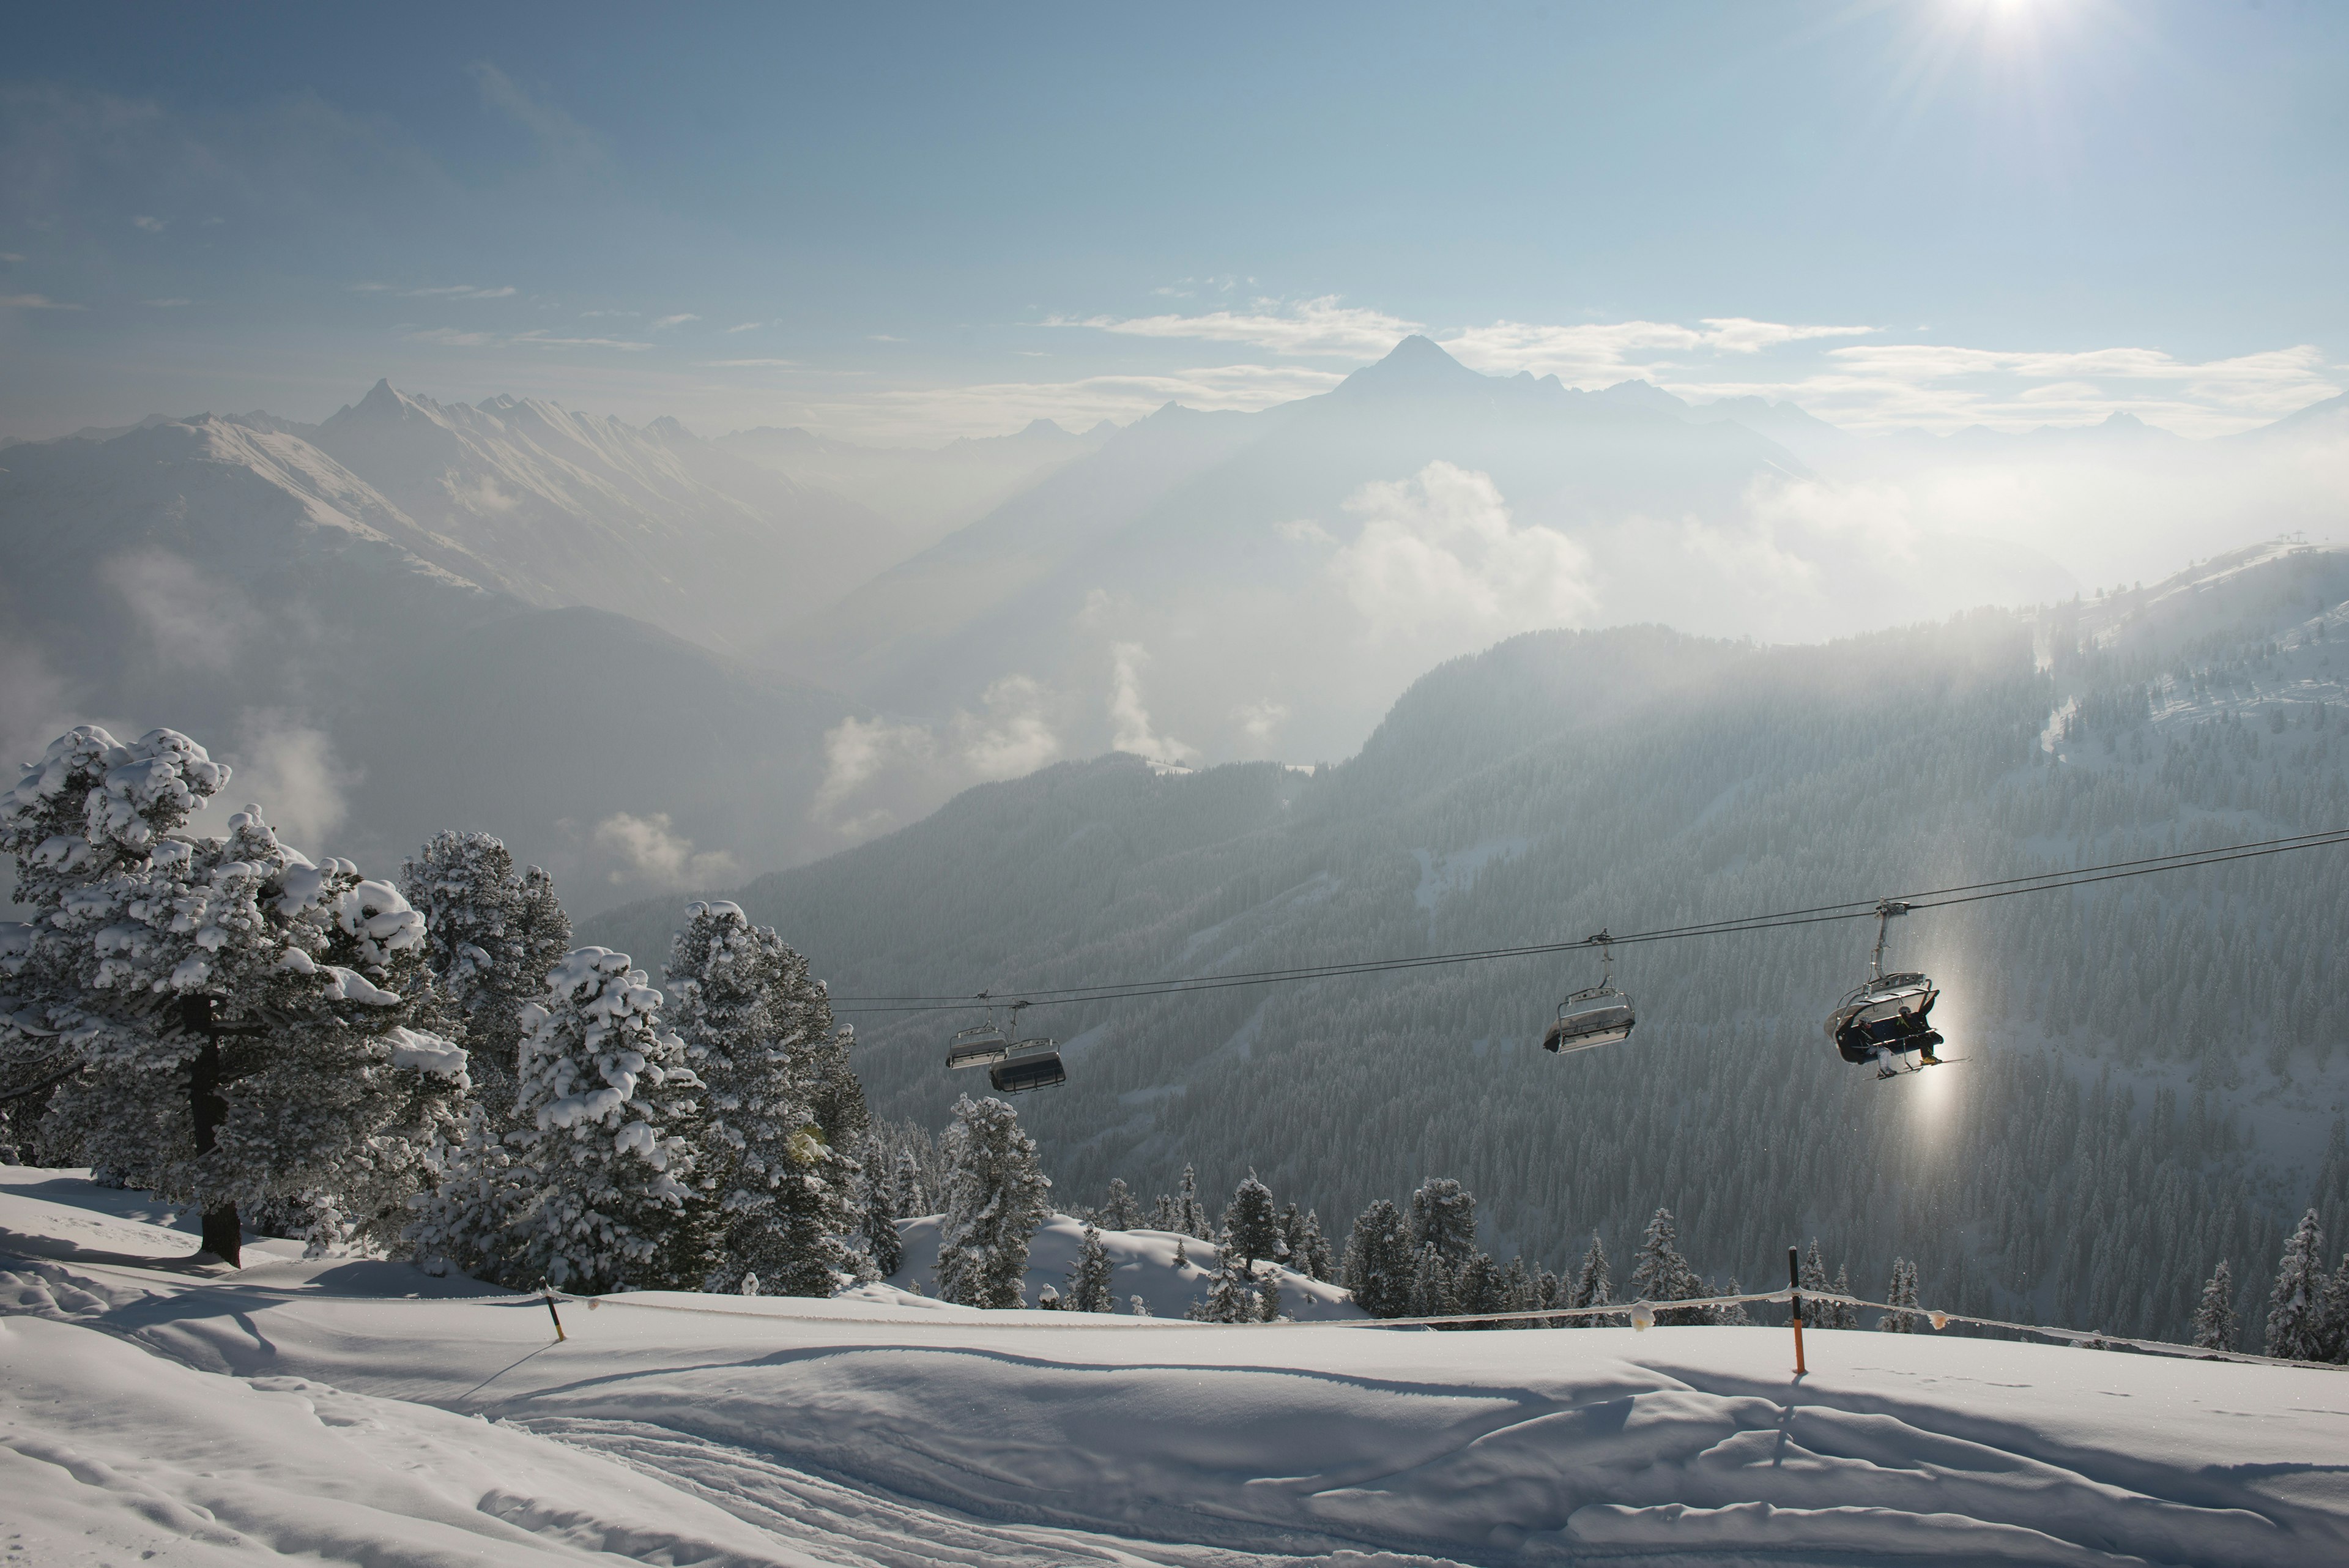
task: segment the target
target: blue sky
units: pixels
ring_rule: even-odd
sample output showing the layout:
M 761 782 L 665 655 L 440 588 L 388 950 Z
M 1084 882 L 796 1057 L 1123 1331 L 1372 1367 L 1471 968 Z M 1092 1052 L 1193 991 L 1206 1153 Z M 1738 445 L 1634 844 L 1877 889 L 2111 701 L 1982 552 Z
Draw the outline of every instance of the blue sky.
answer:
M 799 422 L 871 440 L 925 440 L 1135 415 L 1164 400 L 1247 408 L 1319 389 L 1416 328 L 1486 370 L 1529 369 L 1591 386 L 1641 374 L 1695 398 L 1760 389 L 1861 428 L 2088 422 L 2119 408 L 2195 435 L 2256 424 L 2348 386 L 2349 6 L 2288 0 L 1956 0 L 1740 4 L 1493 5 L 1463 18 L 1434 7 L 754 6 L 57 7 L 12 15 L 0 105 L 0 432 L 39 435 L 155 412 L 256 407 L 316 419 L 381 377 L 443 399 L 515 391 L 640 419 L 668 411 L 704 430 Z

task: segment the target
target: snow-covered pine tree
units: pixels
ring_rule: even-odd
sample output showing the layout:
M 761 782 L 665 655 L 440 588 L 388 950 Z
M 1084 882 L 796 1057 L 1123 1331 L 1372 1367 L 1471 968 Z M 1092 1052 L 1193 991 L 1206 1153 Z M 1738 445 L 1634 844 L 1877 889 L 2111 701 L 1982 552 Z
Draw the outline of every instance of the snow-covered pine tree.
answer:
M 2234 1351 L 2238 1341 L 2238 1317 L 2235 1303 L 2235 1286 L 2228 1261 L 2221 1259 L 2202 1292 L 2193 1324 L 2194 1344 L 2200 1348 L 2223 1351 Z
M 1214 1237 L 1208 1218 L 1199 1199 L 1194 1168 L 1187 1163 L 1184 1169 L 1174 1204 L 1176 1223 L 1174 1228 L 1190 1236 L 1202 1241 L 1212 1241 Z
M 543 992 L 546 974 L 570 948 L 570 923 L 544 871 L 534 866 L 518 871 L 508 847 L 488 834 L 444 831 L 427 842 L 402 867 L 399 887 L 426 920 L 426 958 L 441 994 L 462 1023 L 476 1096 L 500 1132 L 514 1126 L 512 1109 L 523 1007 Z
M 1453 1272 L 1441 1252 L 1432 1243 L 1419 1248 L 1413 1256 L 1412 1278 L 1406 1316 L 1421 1318 L 1453 1315 L 1459 1310 L 1454 1289 Z
M 1161 1193 L 1154 1199 L 1146 1224 L 1143 1228 L 1164 1232 L 1179 1231 L 1179 1212 L 1174 1201 L 1170 1196 Z
M 1104 1228 L 1129 1231 L 1141 1226 L 1142 1215 L 1139 1204 L 1123 1179 L 1112 1178 L 1106 1200 L 1098 1217 L 1098 1222 Z
M 1702 1311 L 1666 1311 L 1666 1303 L 1700 1295 L 1702 1285 L 1691 1267 L 1676 1250 L 1676 1225 L 1669 1209 L 1658 1208 L 1646 1229 L 1630 1281 L 1633 1295 L 1658 1307 L 1658 1324 L 1679 1324 L 1701 1321 Z
M 465 1088 L 466 1054 L 442 1036 L 450 1029 L 423 960 L 424 921 L 388 884 L 366 880 L 347 860 L 315 864 L 279 842 L 256 808 L 232 816 L 225 838 L 188 838 L 179 830 L 229 776 L 188 736 L 160 729 L 126 746 L 86 725 L 59 737 L 0 802 L 0 849 L 16 859 L 17 897 L 36 917 L 0 951 L 9 996 L 0 1002 L 0 1054 L 57 1077 L 43 1134 L 96 1167 L 120 1171 L 203 1212 L 203 1247 L 234 1263 L 241 1254 L 240 1204 L 290 1213 L 314 1247 L 349 1236 L 396 1245 L 434 1149 L 457 1133 L 453 1112 Z
M 1502 1271 L 1486 1252 L 1475 1251 L 1464 1262 L 1454 1275 L 1452 1292 L 1455 1311 L 1462 1315 L 1479 1315 L 1506 1311 Z
M 1564 1304 L 1571 1308 L 1585 1308 L 1612 1304 L 1613 1283 L 1610 1266 L 1599 1235 L 1594 1231 L 1590 1244 Z M 1616 1322 L 1610 1314 L 1589 1314 L 1568 1320 L 1571 1326 L 1604 1326 Z
M 1856 1330 L 1859 1328 L 1859 1308 L 1847 1303 L 1839 1303 L 1833 1306 L 1833 1321 L 1819 1325 L 1844 1330 Z M 1831 1288 L 1834 1294 L 1844 1296 L 1851 1295 L 1847 1265 L 1840 1265 Z
M 1339 1278 L 1358 1306 L 1375 1318 L 1407 1315 L 1416 1262 L 1403 1217 L 1392 1201 L 1382 1199 L 1372 1201 L 1352 1223 Z
M 1332 1279 L 1335 1272 L 1331 1247 L 1319 1224 L 1317 1210 L 1308 1209 L 1299 1226 L 1299 1240 L 1292 1251 L 1290 1264 L 1314 1280 L 1326 1282 Z
M 1528 1270 L 1521 1253 L 1513 1257 L 1502 1273 L 1501 1293 L 1504 1311 L 1530 1313 L 1538 1310 L 1541 1304 L 1537 1282 Z M 1527 1319 L 1503 1325 L 1516 1330 L 1536 1326 L 1531 1319 Z
M 1917 1275 L 1914 1264 L 1906 1260 L 1895 1259 L 1886 1300 L 1895 1309 L 1917 1305 Z M 1907 1334 L 1914 1332 L 1914 1314 L 1897 1310 L 1884 1313 L 1877 1326 L 1882 1332 Z
M 1828 1293 L 1832 1288 L 1825 1266 L 1819 1241 L 1815 1237 L 1801 1261 L 1799 1273 L 1799 1289 L 1802 1293 L 1816 1295 Z M 1833 1326 L 1823 1321 L 1819 1326 Z
M 1178 1237 L 1172 1262 L 1178 1271 L 1193 1266 L 1186 1251 L 1185 1240 Z
M 902 1240 L 896 1227 L 895 1182 L 876 1149 L 866 1161 L 867 1193 L 863 1218 L 868 1255 L 878 1276 L 885 1280 L 897 1272 L 902 1262 Z
M 944 1140 L 950 1170 L 950 1189 L 942 1225 L 936 1273 L 940 1299 L 975 1307 L 1003 1309 L 1021 1306 L 1030 1239 L 1046 1216 L 1050 1182 L 1040 1168 L 1034 1141 L 1019 1127 L 1016 1111 L 993 1096 L 975 1102 L 967 1096 L 958 1100 Z
M 2319 1360 L 2323 1348 L 2323 1293 L 2327 1281 L 2322 1265 L 2323 1236 L 2317 1210 L 2307 1210 L 2287 1243 L 2271 1292 L 2263 1353 L 2270 1356 L 2299 1360 Z
M 1282 1298 L 1278 1270 L 1267 1272 L 1257 1283 L 1257 1320 L 1267 1324 L 1279 1321 Z
M 1429 1178 L 1410 1198 L 1409 1233 L 1414 1250 L 1433 1246 L 1449 1267 L 1455 1270 L 1474 1251 L 1476 1231 L 1475 1198 L 1454 1178 Z
M 1733 1303 L 1710 1311 L 1711 1321 L 1717 1325 L 1731 1326 L 1751 1326 L 1752 1319 L 1744 1303 Z M 1725 1290 L 1714 1291 L 1708 1283 L 1707 1293 L 1713 1294 L 1739 1295 L 1744 1293 L 1738 1279 L 1733 1274 Z
M 1130 1314 L 1136 1317 L 1146 1318 L 1154 1315 L 1142 1295 L 1135 1293 L 1129 1296 Z
M 1252 1268 L 1235 1248 L 1226 1242 L 1222 1249 L 1217 1270 L 1206 1299 L 1191 1306 L 1185 1315 L 1194 1321 L 1231 1324 L 1258 1321 L 1261 1304 Z
M 862 1227 L 864 1179 L 857 1154 L 871 1126 L 861 1088 L 846 1064 L 844 1033 L 833 1030 L 828 998 L 802 959 L 769 928 L 752 925 L 737 904 L 694 902 L 674 942 L 666 974 L 674 1000 L 667 1014 L 705 1088 L 699 1181 L 727 1218 L 710 1289 L 730 1290 L 743 1272 L 756 1272 L 765 1293 L 824 1296 L 833 1293 L 837 1273 L 853 1266 L 844 1238 Z
M 662 995 L 626 954 L 590 945 L 572 951 L 551 971 L 544 998 L 523 1008 L 516 1108 L 524 1124 L 506 1139 L 515 1151 L 512 1175 L 518 1190 L 511 1227 L 515 1249 L 501 1277 L 509 1285 L 526 1286 L 542 1278 L 562 1289 L 590 1294 L 625 1288 L 699 1289 L 716 1262 L 715 1245 L 722 1217 L 694 1184 L 694 1152 L 686 1134 L 699 1116 L 702 1091 L 681 1039 L 661 1023 Z M 761 1289 L 774 1287 L 761 1272 Z
M 1068 1275 L 1069 1291 L 1064 1302 L 1072 1310 L 1092 1313 L 1113 1312 L 1112 1269 L 1096 1225 L 1089 1223 L 1083 1231 L 1078 1261 Z
M 2327 1282 L 2322 1298 L 2320 1346 L 2323 1359 L 2335 1363 L 2349 1362 L 2349 1253 L 2344 1253 Z
M 1285 1251 L 1278 1230 L 1278 1218 L 1270 1191 L 1252 1171 L 1237 1187 L 1225 1212 L 1222 1227 L 1226 1249 L 1236 1248 L 1250 1268 L 1260 1260 L 1278 1259 Z

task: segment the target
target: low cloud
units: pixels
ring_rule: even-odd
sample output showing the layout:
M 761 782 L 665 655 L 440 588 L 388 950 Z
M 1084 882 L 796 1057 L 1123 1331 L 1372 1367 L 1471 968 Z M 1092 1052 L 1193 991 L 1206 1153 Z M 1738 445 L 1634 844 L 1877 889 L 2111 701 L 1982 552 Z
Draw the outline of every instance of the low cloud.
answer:
M 1021 776 L 1060 758 L 1063 746 L 1050 719 L 1048 695 L 1039 682 L 1020 674 L 998 679 L 984 693 L 978 711 L 961 711 L 936 725 L 850 717 L 833 728 L 824 737 L 826 773 L 809 814 L 846 837 L 864 837 L 923 815 L 941 797 L 971 784 Z
M 1252 411 L 1326 391 L 1344 379 L 1340 374 L 1293 365 L 1239 365 L 1149 374 L 1103 375 L 1066 381 L 1030 381 L 883 390 L 811 397 L 798 406 L 797 421 L 864 439 L 938 439 L 1009 433 L 1040 417 L 1078 431 L 1102 421 L 1126 425 L 1172 402 L 1195 410 Z M 709 368 L 792 366 L 795 360 L 709 361 Z
M 618 860 L 621 865 L 606 873 L 610 883 L 644 882 L 665 889 L 719 886 L 740 879 L 740 867 L 730 854 L 723 851 L 698 852 L 693 840 L 675 832 L 669 814 L 656 813 L 644 816 L 617 812 L 597 823 L 591 836 L 595 846 Z
M 121 597 L 163 665 L 212 671 L 225 670 L 233 663 L 257 618 L 240 589 L 166 550 L 150 550 L 117 556 L 99 566 L 98 577 Z
M 149 215 L 134 215 L 129 221 L 133 226 L 145 233 L 159 234 L 168 226 L 169 220 Z
M 1526 629 L 1578 624 L 1597 608 L 1589 556 L 1582 546 L 1551 527 L 1517 524 L 1490 476 L 1440 462 L 1431 462 L 1411 480 L 1364 485 L 1344 505 L 1363 522 L 1359 534 L 1332 556 L 1328 570 L 1374 635 L 1412 637 L 1467 631 L 1493 639 Z
M 1112 749 L 1165 763 L 1191 763 L 1201 756 L 1197 749 L 1155 730 L 1143 699 L 1140 674 L 1150 659 L 1146 648 L 1136 642 L 1123 642 L 1111 645 L 1112 676 L 1107 712 L 1112 727 Z
M 88 308 L 82 305 L 53 300 L 43 295 L 29 293 L 0 296 L 0 308 L 35 310 L 81 311 Z
M 191 302 L 188 297 L 169 297 L 145 300 L 141 302 L 148 306 L 157 308 L 176 308 L 189 306 Z
M 261 804 L 266 818 L 286 841 L 313 853 L 323 852 L 325 842 L 348 817 L 347 793 L 363 776 L 337 763 L 330 737 L 324 732 L 273 711 L 246 713 L 240 726 L 241 738 L 233 758 L 233 791 L 238 798 Z
M 678 313 L 662 317 L 653 321 L 651 327 L 653 330 L 658 331 L 701 320 L 701 317 L 692 313 Z

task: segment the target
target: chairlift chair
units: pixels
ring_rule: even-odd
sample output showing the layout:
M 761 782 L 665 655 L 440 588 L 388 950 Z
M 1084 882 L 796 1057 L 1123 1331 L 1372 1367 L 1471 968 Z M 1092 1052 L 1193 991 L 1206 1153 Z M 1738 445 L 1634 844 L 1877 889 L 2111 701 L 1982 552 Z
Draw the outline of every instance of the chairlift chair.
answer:
M 951 1039 L 946 1063 L 951 1070 L 992 1065 L 1005 1061 L 1010 1053 L 1010 1034 L 997 1022 L 991 1007 L 984 1023 L 958 1031 Z
M 1014 1094 L 1062 1085 L 1067 1080 L 1067 1073 L 1053 1041 L 1035 1042 L 1047 1049 L 1014 1057 L 989 1068 L 989 1084 L 999 1093 Z
M 1883 900 L 1877 907 L 1879 927 L 1868 979 L 1849 992 L 1825 1025 L 1842 1059 L 1856 1065 L 1878 1061 L 1883 1073 L 1891 1073 L 1890 1055 L 1921 1052 L 1927 1064 L 1934 1063 L 1933 1048 L 1946 1042 L 1945 1037 L 1930 1024 L 1930 1014 L 1940 992 L 1929 975 L 1916 971 L 1884 972 L 1882 961 L 1889 919 L 1909 913 L 1909 906 L 1902 900 Z
M 1587 940 L 1601 948 L 1603 966 L 1601 984 L 1574 992 L 1560 1003 L 1556 1020 L 1544 1035 L 1541 1045 L 1547 1052 L 1562 1054 L 1620 1042 L 1631 1036 L 1636 1021 L 1632 998 L 1611 984 L 1611 937 L 1604 930 Z

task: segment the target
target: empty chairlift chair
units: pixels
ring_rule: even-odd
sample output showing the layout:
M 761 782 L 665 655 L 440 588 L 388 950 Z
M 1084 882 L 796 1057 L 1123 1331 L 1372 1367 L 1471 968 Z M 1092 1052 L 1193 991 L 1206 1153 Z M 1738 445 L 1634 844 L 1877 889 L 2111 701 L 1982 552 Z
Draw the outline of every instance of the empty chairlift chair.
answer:
M 1550 1053 L 1563 1054 L 1623 1041 L 1632 1034 L 1637 1021 L 1632 998 L 1611 984 L 1611 938 L 1603 930 L 1587 940 L 1600 947 L 1604 967 L 1600 985 L 1571 993 L 1559 1006 L 1557 1018 L 1542 1038 L 1543 1048 Z
M 1920 1053 L 1920 1065 L 1939 1064 L 1935 1048 L 1944 1043 L 1944 1036 L 1930 1023 L 1930 1014 L 1940 992 L 1929 975 L 1917 971 L 1884 972 L 1882 963 L 1889 919 L 1909 913 L 1908 903 L 1887 899 L 1878 906 L 1879 928 L 1868 980 L 1849 992 L 1826 1022 L 1826 1032 L 1843 1060 L 1853 1064 L 1878 1064 L 1879 1076 L 1888 1077 L 1901 1070 L 1894 1059 L 1910 1053 Z
M 1010 1033 L 995 1021 L 994 1010 L 989 1008 L 985 1023 L 958 1031 L 953 1037 L 947 1054 L 947 1064 L 951 1070 L 993 1065 L 1004 1062 L 1011 1052 Z
M 1054 1041 L 1019 1042 L 1023 1045 L 1038 1045 L 1043 1048 L 1015 1056 L 989 1068 L 989 1083 L 998 1093 L 1013 1094 L 1062 1085 L 1068 1077 Z

